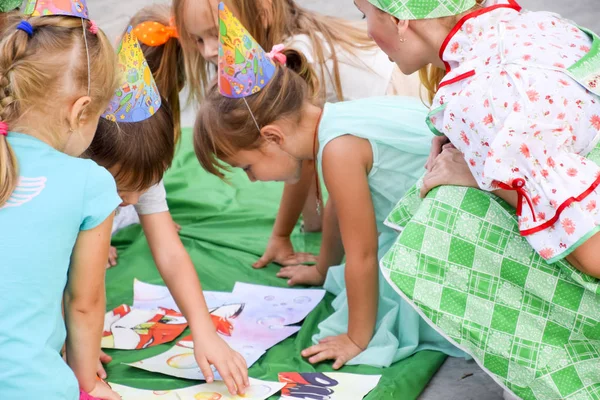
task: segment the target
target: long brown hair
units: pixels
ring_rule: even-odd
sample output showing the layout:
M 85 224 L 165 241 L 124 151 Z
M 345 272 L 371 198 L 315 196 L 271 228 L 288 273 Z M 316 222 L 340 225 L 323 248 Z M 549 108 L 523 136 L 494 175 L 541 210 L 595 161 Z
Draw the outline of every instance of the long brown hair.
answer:
M 114 50 L 106 36 L 100 29 L 96 35 L 89 32 L 89 20 L 83 27 L 81 18 L 50 16 L 27 18 L 35 33 L 30 38 L 27 32 L 16 29 L 16 23 L 22 18 L 17 14 L 10 18 L 0 45 L 0 121 L 7 124 L 11 130 L 47 137 L 53 141 L 63 132 L 68 130 L 63 121 L 66 111 L 58 108 L 56 104 L 63 104 L 56 99 L 77 98 L 88 94 L 88 78 L 90 78 L 89 94 L 92 100 L 81 116 L 82 120 L 98 115 L 105 109 L 118 83 Z M 4 204 L 11 195 L 18 182 L 18 166 L 16 157 L 6 137 L 0 136 L 0 207 Z M 32 128 L 26 125 L 25 116 L 34 109 L 38 112 L 43 110 L 46 117 L 44 121 L 45 131 L 31 132 Z M 85 39 L 85 35 L 89 52 L 90 62 L 88 70 Z
M 140 43 L 141 48 L 151 70 L 159 90 L 161 96 L 167 100 L 171 109 L 174 121 L 174 130 L 175 142 L 178 143 L 181 133 L 181 108 L 179 94 L 186 84 L 184 59 L 183 50 L 177 38 L 172 37 L 165 44 L 158 46 L 148 46 Z M 171 9 L 168 5 L 162 4 L 155 4 L 143 8 L 136 13 L 128 23 L 135 28 L 138 25 L 145 22 L 157 22 L 168 27 L 171 23 Z
M 223 179 L 223 170 L 227 170 L 227 166 L 218 160 L 233 156 L 240 149 L 251 150 L 261 146 L 262 138 L 256 124 L 262 127 L 284 118 L 288 118 L 292 121 L 299 121 L 303 107 L 306 102 L 317 102 L 319 83 L 311 66 L 302 54 L 292 49 L 284 50 L 287 57 L 287 67 L 276 63 L 276 71 L 270 82 L 259 92 L 244 99 L 233 99 L 222 96 L 216 84 L 210 89 L 198 113 L 194 130 L 194 147 L 199 162 L 206 171 Z M 251 109 L 255 120 L 249 114 Z
M 419 77 L 422 84 L 427 92 L 427 104 L 431 105 L 439 88 L 440 84 L 446 75 L 446 70 L 433 65 L 429 65 L 419 69 Z M 487 0 L 476 0 L 476 5 L 468 11 L 459 15 L 440 18 L 441 23 L 450 29 L 451 29 L 455 26 L 463 16 L 479 8 L 482 8 L 484 4 Z
M 239 18 L 241 22 L 264 49 L 269 52 L 274 45 L 285 42 L 288 38 L 298 35 L 307 35 L 313 48 L 313 55 L 318 64 L 322 65 L 320 81 L 324 83 L 328 72 L 324 66 L 327 61 L 325 54 L 326 50 L 330 52 L 333 63 L 332 78 L 337 97 L 340 101 L 344 99 L 339 69 L 339 62 L 336 53 L 336 46 L 351 54 L 356 54 L 357 50 L 376 48 L 375 44 L 369 37 L 365 29 L 354 26 L 349 21 L 317 13 L 298 6 L 294 0 L 268 0 L 271 5 L 270 9 L 266 9 L 261 5 L 264 1 L 254 0 L 227 0 L 226 3 Z M 190 95 L 199 101 L 203 98 L 208 85 L 208 65 L 197 50 L 194 38 L 185 30 L 184 17 L 185 1 L 198 1 L 196 0 L 173 0 L 173 6 L 177 28 L 184 49 L 186 64 L 186 74 L 191 87 Z M 324 98 L 325 85 L 323 84 L 321 96 Z M 269 25 L 265 28 L 264 22 L 268 21 Z
M 162 105 L 153 116 L 145 120 L 133 123 L 115 122 L 102 118 L 99 122 L 95 137 L 87 151 L 85 156 L 107 169 L 119 168 L 114 177 L 120 190 L 126 189 L 131 191 L 146 190 L 161 180 L 165 172 L 170 166 L 174 157 L 175 145 L 173 130 L 173 117 L 168 103 L 164 100 Z

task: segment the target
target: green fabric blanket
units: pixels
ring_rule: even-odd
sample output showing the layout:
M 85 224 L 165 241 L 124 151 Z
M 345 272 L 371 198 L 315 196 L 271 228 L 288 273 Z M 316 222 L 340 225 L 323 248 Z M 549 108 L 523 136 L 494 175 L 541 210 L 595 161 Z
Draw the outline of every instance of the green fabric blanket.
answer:
M 165 178 L 169 204 L 174 220 L 184 227 L 179 235 L 193 260 L 205 290 L 231 291 L 236 281 L 284 287 L 286 282 L 275 276 L 279 266 L 273 265 L 261 270 L 254 270 L 250 265 L 263 253 L 273 225 L 282 191 L 282 184 L 250 183 L 243 172 L 231 173 L 229 185 L 204 172 L 199 165 L 192 149 L 190 131 L 185 131 L 173 166 Z M 134 277 L 147 283 L 164 284 L 156 268 L 140 225 L 122 230 L 112 241 L 119 250 L 119 264 L 107 272 L 107 310 L 122 304 L 132 304 Z M 447 357 L 439 352 L 423 351 L 386 369 L 362 366 L 344 367 L 341 372 L 383 375 L 379 385 L 366 399 L 401 399 L 405 400 L 416 399 Z M 260 379 L 276 381 L 278 372 L 297 371 L 301 372 L 332 371 L 330 363 L 323 363 L 315 368 L 300 357 L 300 350 L 310 345 L 311 336 L 316 332 L 318 323 L 332 313 L 330 294 L 304 321 L 300 332 L 271 349 L 249 370 L 250 376 Z M 180 388 L 202 383 L 174 378 L 137 369 L 121 364 L 141 360 L 168 350 L 174 342 L 144 350 L 128 351 L 107 351 L 115 359 L 108 367 L 109 381 L 139 388 L 160 390 Z M 295 233 L 293 239 L 298 251 L 318 252 L 320 236 Z

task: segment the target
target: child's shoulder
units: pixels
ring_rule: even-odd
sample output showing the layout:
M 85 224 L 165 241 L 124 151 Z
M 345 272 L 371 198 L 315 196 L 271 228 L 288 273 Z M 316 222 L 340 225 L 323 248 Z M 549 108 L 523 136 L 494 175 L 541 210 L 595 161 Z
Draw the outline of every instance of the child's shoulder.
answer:
M 374 97 L 343 102 L 335 103 L 326 103 L 324 110 L 322 128 L 328 125 L 328 122 L 335 122 L 334 125 L 338 125 L 341 121 L 345 121 L 350 124 L 357 123 L 365 123 L 371 126 L 375 126 L 382 124 L 400 125 L 403 121 L 410 120 L 412 123 L 423 124 L 428 112 L 428 108 L 424 105 L 422 101 L 414 97 L 394 96 L 385 96 L 383 97 Z
M 414 110 L 426 112 L 427 108 L 421 100 L 415 97 L 407 96 L 380 96 L 376 97 L 371 97 L 354 100 L 335 103 L 327 103 L 326 106 L 328 109 L 343 110 L 348 110 L 363 109 L 363 112 L 372 112 L 377 113 L 387 110 L 385 109 L 406 110 Z

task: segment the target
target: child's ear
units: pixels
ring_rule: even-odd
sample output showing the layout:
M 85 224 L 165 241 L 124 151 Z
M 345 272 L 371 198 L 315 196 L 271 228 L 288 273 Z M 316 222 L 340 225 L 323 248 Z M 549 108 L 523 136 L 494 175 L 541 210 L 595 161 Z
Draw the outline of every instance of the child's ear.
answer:
M 72 130 L 77 131 L 83 121 L 82 120 L 86 107 L 91 103 L 91 98 L 88 96 L 84 96 L 77 99 L 71 108 L 69 119 L 69 125 Z
M 280 146 L 284 143 L 284 135 L 278 125 L 272 124 L 273 125 L 268 125 L 262 128 L 260 132 L 261 135 L 266 142 L 276 144 Z
M 409 20 L 400 20 L 394 16 L 390 15 L 389 17 L 396 26 L 397 31 L 399 36 L 402 37 L 404 36 L 409 24 Z

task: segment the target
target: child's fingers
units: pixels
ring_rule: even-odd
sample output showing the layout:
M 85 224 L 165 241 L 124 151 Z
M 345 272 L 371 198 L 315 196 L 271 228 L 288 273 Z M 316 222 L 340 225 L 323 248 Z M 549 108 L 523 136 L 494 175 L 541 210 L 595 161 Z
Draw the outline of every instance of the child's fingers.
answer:
M 107 375 L 103 365 L 101 361 L 99 359 L 97 366 L 97 375 L 102 379 L 106 379 L 107 377 Z
M 326 349 L 326 345 L 322 344 L 317 344 L 305 349 L 301 353 L 302 356 L 306 358 L 310 357 Z
M 318 260 L 317 256 L 314 255 L 309 253 L 295 253 L 295 255 L 287 259 L 284 263 L 285 266 L 302 264 L 311 263 L 316 263 Z
M 244 394 L 246 385 L 245 384 L 245 380 L 242 372 L 236 363 L 234 359 L 229 363 L 230 367 L 230 370 L 232 374 L 237 390 L 234 394 L 238 394 L 242 395 Z
M 265 255 L 263 255 L 260 259 L 253 264 L 253 268 L 258 269 L 263 268 L 272 261 L 272 257 Z
M 322 351 L 311 357 L 307 360 L 312 364 L 316 364 L 326 360 L 337 358 L 336 357 L 335 351 L 330 348 L 327 348 Z
M 212 383 L 214 380 L 214 375 L 210 365 L 206 357 L 202 356 L 198 361 L 198 365 L 207 383 Z
M 276 275 L 277 277 L 282 278 L 288 279 L 293 277 L 298 267 L 299 266 L 288 266 L 280 269 L 278 273 Z
M 246 361 L 241 354 L 237 353 L 236 352 L 235 361 L 242 374 L 242 376 L 244 380 L 244 384 L 247 388 L 250 385 L 249 380 L 248 373 L 248 369 Z
M 344 366 L 346 361 L 345 362 L 345 358 L 342 356 L 338 356 L 340 357 L 337 357 L 333 365 L 333 369 L 336 370 L 337 370 Z
M 100 351 L 100 358 L 99 356 L 100 361 L 104 364 L 107 364 L 111 362 L 112 361 L 112 357 L 105 353 L 106 352 Z
M 319 341 L 320 345 L 322 343 L 324 344 L 332 341 L 336 338 L 333 336 L 329 336 L 324 338 Z
M 237 394 L 237 390 L 234 378 L 228 366 L 224 363 L 219 367 L 217 368 L 223 380 L 231 395 L 234 396 Z

